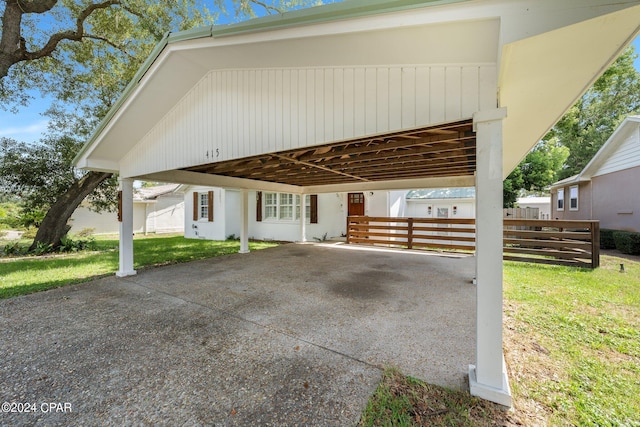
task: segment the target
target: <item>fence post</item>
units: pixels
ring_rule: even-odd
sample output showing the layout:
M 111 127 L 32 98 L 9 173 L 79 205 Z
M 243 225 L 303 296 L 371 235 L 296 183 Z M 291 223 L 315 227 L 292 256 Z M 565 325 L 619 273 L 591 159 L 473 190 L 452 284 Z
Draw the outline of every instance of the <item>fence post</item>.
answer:
M 412 218 L 408 218 L 408 249 L 412 249 L 413 245 L 413 223 L 414 219 Z
M 599 249 L 600 241 L 600 236 L 599 221 L 591 221 L 591 230 L 592 250 L 591 248 L 592 256 L 592 260 L 591 265 L 592 269 L 598 268 L 600 264 L 600 253 Z
M 347 216 L 346 225 L 346 236 L 347 244 L 350 244 L 351 231 L 350 228 L 350 218 L 351 217 Z

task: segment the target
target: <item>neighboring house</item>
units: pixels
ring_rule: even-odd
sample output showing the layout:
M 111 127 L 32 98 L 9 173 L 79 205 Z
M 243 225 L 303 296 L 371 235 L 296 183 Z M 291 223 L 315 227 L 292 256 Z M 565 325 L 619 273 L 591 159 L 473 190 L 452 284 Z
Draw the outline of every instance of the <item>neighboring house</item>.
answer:
M 427 218 L 475 218 L 475 187 L 462 187 L 460 188 L 448 188 L 421 190 L 412 190 L 407 193 L 406 198 L 406 217 Z
M 538 215 L 537 219 L 546 220 L 551 219 L 551 197 L 549 196 L 542 197 L 534 196 L 527 197 L 522 197 L 517 199 L 517 207 L 524 209 L 538 209 Z
M 551 186 L 552 200 L 552 217 L 557 219 L 580 220 L 600 220 L 600 228 L 640 232 L 640 194 L 637 186 L 640 181 L 640 116 L 630 116 L 625 119 L 582 171 L 578 174 L 555 183 Z
M 142 187 L 135 190 L 133 201 L 133 233 L 159 233 L 182 232 L 184 228 L 184 195 L 177 184 L 169 184 L 151 187 Z M 74 213 L 71 218 L 71 233 L 77 233 L 85 229 L 93 229 L 94 234 L 113 234 L 119 232 L 119 223 L 117 219 L 117 213 L 105 211 L 99 213 L 92 211 L 87 203 L 83 203 Z
M 346 220 L 348 215 L 363 215 L 381 217 L 458 218 L 473 218 L 475 214 L 475 189 L 471 187 L 458 188 L 400 191 L 377 191 L 350 193 L 329 193 L 305 196 L 305 229 L 303 238 L 301 226 L 302 207 L 300 194 L 249 191 L 249 237 L 261 240 L 310 241 L 317 239 L 333 239 L 344 236 L 346 232 Z M 185 237 L 215 240 L 223 240 L 231 236 L 239 237 L 241 224 L 239 215 L 241 204 L 240 191 L 213 187 L 186 187 L 184 188 L 185 220 Z

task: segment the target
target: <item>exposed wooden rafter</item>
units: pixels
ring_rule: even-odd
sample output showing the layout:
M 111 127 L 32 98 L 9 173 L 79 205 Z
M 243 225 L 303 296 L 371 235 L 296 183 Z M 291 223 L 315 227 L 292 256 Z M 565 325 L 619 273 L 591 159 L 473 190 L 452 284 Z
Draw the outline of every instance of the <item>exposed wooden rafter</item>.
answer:
M 441 125 L 350 140 L 213 163 L 186 168 L 188 171 L 302 186 L 337 184 L 341 183 L 383 181 L 401 179 L 458 176 L 469 176 L 474 174 L 476 166 L 476 142 L 470 119 Z

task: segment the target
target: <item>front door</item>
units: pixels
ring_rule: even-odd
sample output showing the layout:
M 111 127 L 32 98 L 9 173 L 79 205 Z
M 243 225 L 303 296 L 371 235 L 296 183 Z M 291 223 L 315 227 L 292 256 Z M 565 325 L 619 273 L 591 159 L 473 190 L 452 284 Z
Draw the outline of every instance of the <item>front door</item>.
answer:
M 348 216 L 355 216 L 357 215 L 362 216 L 365 214 L 364 193 L 348 193 Z

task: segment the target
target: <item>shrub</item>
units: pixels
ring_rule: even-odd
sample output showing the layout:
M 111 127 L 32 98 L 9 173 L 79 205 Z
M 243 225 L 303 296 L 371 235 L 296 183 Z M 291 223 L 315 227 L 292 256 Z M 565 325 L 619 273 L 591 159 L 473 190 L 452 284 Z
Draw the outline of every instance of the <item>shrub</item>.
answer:
M 61 239 L 61 243 L 57 250 L 60 252 L 76 252 L 84 250 L 96 250 L 97 246 L 95 241 L 93 238 L 74 240 L 67 236 L 66 236 Z
M 617 250 L 625 254 L 640 255 L 640 233 L 633 232 L 619 231 L 615 231 L 613 234 L 615 245 Z
M 3 251 L 4 255 L 9 256 L 17 256 L 22 255 L 26 252 L 26 248 L 25 248 L 18 242 L 13 242 L 4 246 Z
M 615 241 L 613 235 L 616 230 L 606 229 L 601 229 L 600 232 L 600 248 L 603 249 L 615 249 L 616 247 Z
M 35 247 L 31 252 L 35 255 L 44 255 L 53 251 L 53 249 L 51 245 L 50 244 L 46 244 L 42 242 L 37 242 Z

